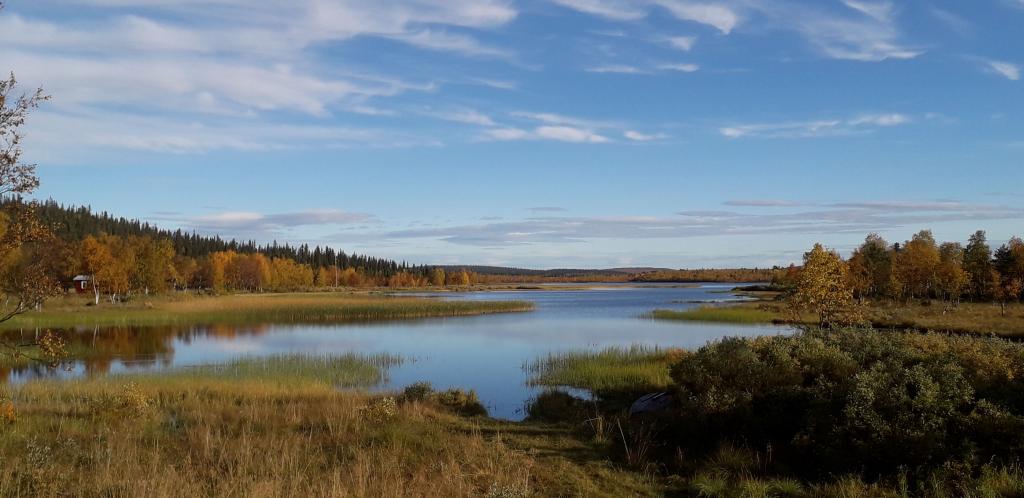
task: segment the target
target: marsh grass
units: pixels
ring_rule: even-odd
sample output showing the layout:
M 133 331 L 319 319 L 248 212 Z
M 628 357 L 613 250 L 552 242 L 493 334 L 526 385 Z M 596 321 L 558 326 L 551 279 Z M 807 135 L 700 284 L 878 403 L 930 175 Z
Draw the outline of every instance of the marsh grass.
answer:
M 669 366 L 685 354 L 682 350 L 633 345 L 627 348 L 615 347 L 597 351 L 579 351 L 560 353 L 553 353 L 526 363 L 523 368 L 531 375 L 529 383 L 535 386 L 566 386 L 594 391 L 661 389 L 670 385 Z
M 291 382 L 315 382 L 343 388 L 364 387 L 371 387 L 386 381 L 389 368 L 402 364 L 403 357 L 384 353 L 369 355 L 350 353 L 338 355 L 320 355 L 295 353 L 258 358 L 243 357 L 219 364 L 180 368 L 166 373 L 157 373 L 149 376 L 158 378 L 167 377 L 245 381 L 258 380 L 264 382 L 282 383 Z
M 459 301 L 379 295 L 326 292 L 322 293 L 259 294 L 213 296 L 180 296 L 141 298 L 129 303 L 86 306 L 82 298 L 63 298 L 48 304 L 43 311 L 26 313 L 0 325 L 2 329 L 65 328 L 88 326 L 156 326 L 174 325 L 288 323 L 312 324 L 461 316 L 495 313 L 528 311 L 533 309 L 532 303 L 521 301 Z
M 984 334 L 993 334 L 1006 337 L 1024 336 L 1024 303 L 1011 303 L 1003 313 L 998 304 L 964 302 L 954 305 L 937 300 L 924 302 L 900 303 L 888 301 L 872 301 L 863 304 L 864 316 L 873 327 L 883 329 L 913 329 L 925 331 Z M 656 319 L 696 321 L 744 324 L 769 323 L 787 323 L 794 319 L 787 311 L 786 303 L 781 301 L 757 301 L 718 306 L 707 306 L 684 311 L 658 310 L 651 313 L 651 317 Z M 799 324 L 816 326 L 816 317 L 810 314 L 804 314 L 798 317 Z
M 302 377 L 319 362 L 284 358 L 261 365 L 239 364 L 226 371 L 192 373 L 185 375 L 119 377 L 61 382 L 41 381 L 0 388 L 0 396 L 12 400 L 16 413 L 13 421 L 0 420 L 0 459 L 5 465 L 0 477 L 0 496 L 104 496 L 123 497 L 222 496 L 233 497 L 336 496 L 340 497 L 619 496 L 660 496 L 662 489 L 652 478 L 611 467 L 601 453 L 558 428 L 498 421 L 481 417 L 464 418 L 441 404 L 428 401 L 397 402 L 394 396 L 342 391 L 319 381 L 267 382 L 261 377 L 270 370 Z M 322 362 L 327 369 L 349 368 L 349 360 Z M 376 359 L 368 363 L 387 364 L 391 359 Z
M 704 306 L 684 311 L 666 310 L 655 310 L 650 314 L 654 319 L 668 320 L 700 321 L 711 322 L 744 324 L 771 323 L 780 318 L 776 313 L 758 308 L 747 306 Z

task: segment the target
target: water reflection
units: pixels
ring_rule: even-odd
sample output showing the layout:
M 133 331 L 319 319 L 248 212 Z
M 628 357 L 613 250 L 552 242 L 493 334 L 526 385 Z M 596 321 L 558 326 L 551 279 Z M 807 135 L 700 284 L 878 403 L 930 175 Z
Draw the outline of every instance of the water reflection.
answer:
M 295 325 L 156 327 L 141 328 L 119 327 L 64 330 L 71 351 L 82 355 L 67 372 L 36 365 L 0 370 L 0 377 L 19 382 L 38 377 L 94 376 L 127 371 L 146 371 L 222 362 L 242 356 L 264 356 L 283 353 L 392 353 L 412 360 L 390 370 L 390 381 L 381 389 L 397 389 L 418 381 L 430 381 L 436 388 L 460 387 L 476 390 L 493 415 L 512 419 L 521 418 L 523 403 L 539 391 L 526 385 L 526 374 L 521 370 L 524 362 L 551 352 L 642 344 L 652 346 L 694 348 L 721 337 L 788 333 L 787 327 L 753 326 L 659 321 L 639 318 L 653 309 L 683 309 L 731 298 L 728 285 L 718 284 L 689 288 L 662 286 L 640 288 L 613 286 L 600 289 L 473 293 L 438 296 L 450 299 L 529 299 L 537 305 L 534 312 L 425 320 L 331 325 Z M 19 331 L 6 334 L 28 339 L 37 331 Z

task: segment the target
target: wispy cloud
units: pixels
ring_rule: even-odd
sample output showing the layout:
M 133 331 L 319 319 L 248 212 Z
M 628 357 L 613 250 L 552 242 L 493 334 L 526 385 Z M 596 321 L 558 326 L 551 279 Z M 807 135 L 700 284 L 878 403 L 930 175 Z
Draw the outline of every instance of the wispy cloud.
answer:
M 793 7 L 771 8 L 765 11 L 781 26 L 796 30 L 824 55 L 830 58 L 868 62 L 892 59 L 912 59 L 922 54 L 923 50 L 907 46 L 900 41 L 901 35 L 895 20 L 895 10 L 891 2 L 873 2 L 849 0 L 843 3 L 851 10 L 862 15 L 851 17 L 827 13 L 813 8 Z
M 485 126 L 495 126 L 496 124 L 491 117 L 476 110 L 467 108 L 458 108 L 446 110 L 424 109 L 419 111 L 421 114 L 443 120 L 466 124 Z
M 689 73 L 695 72 L 699 70 L 700 66 L 696 64 L 690 63 L 667 63 L 658 65 L 657 68 L 662 70 L 669 71 L 676 71 L 680 72 Z
M 485 131 L 485 136 L 491 139 L 501 141 L 536 140 L 547 140 L 572 143 L 590 143 L 595 144 L 609 142 L 609 138 L 589 130 L 567 126 L 540 126 L 530 130 L 515 128 L 498 128 Z
M 380 237 L 396 239 L 413 238 L 430 238 L 457 244 L 488 247 L 492 246 L 549 243 L 569 243 L 598 239 L 664 239 L 730 235 L 863 233 L 955 221 L 969 221 L 1017 219 L 1024 215 L 1024 209 L 999 206 L 952 202 L 849 202 L 793 212 L 748 214 L 729 211 L 682 211 L 673 216 L 541 217 L 526 220 L 393 231 L 376 235 Z
M 591 131 L 567 126 L 543 126 L 535 129 L 534 132 L 538 137 L 548 139 L 567 142 L 586 143 L 604 143 L 609 141 L 608 138 Z
M 733 8 L 723 3 L 713 3 L 697 2 L 686 0 L 653 0 L 655 4 L 659 5 L 681 20 L 691 21 L 711 26 L 726 34 L 730 33 L 740 21 L 740 16 Z
M 973 25 L 965 19 L 947 10 L 934 7 L 928 10 L 932 17 L 948 27 L 952 31 L 961 36 L 965 36 L 970 35 L 973 31 Z
M 161 225 L 173 226 L 204 233 L 217 234 L 226 237 L 250 239 L 265 241 L 284 235 L 293 230 L 309 227 L 339 228 L 337 227 L 361 228 L 377 219 L 371 214 L 324 208 L 282 213 L 263 213 L 248 211 L 221 211 L 209 214 L 183 217 L 171 214 L 167 215 L 159 214 L 148 219 Z
M 697 37 L 693 36 L 672 36 L 665 39 L 669 46 L 682 51 L 689 51 L 693 48 L 697 41 Z
M 1021 70 L 1020 66 L 1009 62 L 993 60 L 986 61 L 988 70 L 994 73 L 1002 76 L 1012 81 L 1018 81 L 1021 77 Z
M 641 69 L 635 66 L 625 65 L 605 65 L 601 66 L 590 67 L 586 69 L 587 72 L 596 73 L 605 73 L 628 74 L 649 74 L 649 71 Z
M 143 116 L 106 110 L 93 110 L 66 112 L 46 110 L 33 115 L 31 132 L 26 139 L 26 145 L 37 152 L 36 157 L 44 156 L 51 160 L 65 160 L 78 158 L 78 151 L 91 147 L 96 147 L 176 154 L 197 154 L 216 150 L 259 151 L 306 149 L 363 148 L 387 148 L 440 145 L 440 141 L 421 134 L 416 135 L 381 129 L 323 125 L 304 125 L 280 124 L 243 120 L 229 117 L 209 120 L 205 123 L 190 123 L 157 115 Z
M 617 21 L 633 21 L 646 17 L 653 8 L 660 7 L 667 11 L 677 19 L 694 22 L 712 27 L 726 34 L 732 31 L 740 19 L 734 9 L 724 3 L 701 2 L 685 0 L 553 0 L 556 4 L 585 13 L 598 16 Z
M 557 4 L 581 12 L 621 21 L 631 21 L 643 18 L 647 15 L 646 11 L 640 6 L 635 3 L 628 0 L 552 0 Z
M 623 136 L 629 140 L 634 141 L 643 142 L 659 140 L 667 138 L 667 135 L 662 133 L 652 134 L 647 134 L 632 130 L 628 130 L 623 133 Z
M 898 126 L 912 122 L 912 118 L 903 114 L 893 113 L 885 114 L 869 114 L 847 119 L 836 119 L 771 123 L 745 124 L 723 127 L 719 129 L 719 133 L 725 137 L 734 139 L 751 137 L 772 138 L 809 138 L 850 135 L 870 132 L 877 128 Z
M 77 17 L 29 18 L 12 11 L 0 16 L 0 66 L 16 68 L 20 80 L 30 87 L 42 83 L 56 98 L 48 107 L 62 113 L 88 113 L 95 121 L 81 133 L 96 136 L 99 130 L 123 128 L 114 118 L 149 120 L 156 116 L 168 125 L 163 137 L 95 141 L 111 147 L 205 151 L 223 145 L 230 149 L 248 147 L 248 137 L 206 139 L 187 132 L 188 127 L 214 129 L 220 116 L 232 116 L 260 123 L 237 124 L 236 128 L 274 127 L 294 122 L 296 112 L 322 120 L 340 112 L 389 117 L 395 114 L 376 102 L 412 92 L 434 92 L 438 86 L 430 81 L 411 82 L 325 59 L 315 50 L 327 44 L 368 37 L 395 40 L 415 48 L 448 53 L 457 56 L 512 58 L 512 51 L 482 43 L 475 32 L 505 25 L 519 15 L 510 0 L 401 0 L 328 2 L 317 0 L 251 2 L 243 0 L 188 1 L 114 0 L 74 0 Z M 477 83 L 509 88 L 508 84 L 496 80 Z M 67 5 L 57 0 L 39 0 L 39 5 Z M 40 124 L 36 124 L 39 134 L 51 134 Z M 481 121 L 465 115 L 452 117 Z

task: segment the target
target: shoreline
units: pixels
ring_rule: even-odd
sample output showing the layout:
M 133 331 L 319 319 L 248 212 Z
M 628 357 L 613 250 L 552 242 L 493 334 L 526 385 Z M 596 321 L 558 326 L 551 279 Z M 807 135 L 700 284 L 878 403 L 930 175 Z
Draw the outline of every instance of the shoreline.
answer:
M 71 297 L 65 297 L 49 302 L 43 310 L 22 314 L 0 325 L 0 331 L 37 328 L 64 328 L 118 326 L 142 326 L 277 323 L 339 323 L 482 315 L 480 314 L 533 311 L 533 304 L 525 301 L 451 301 L 387 294 L 336 292 L 304 293 L 232 294 L 220 296 L 181 295 L 138 297 L 126 303 L 91 305 L 91 300 Z

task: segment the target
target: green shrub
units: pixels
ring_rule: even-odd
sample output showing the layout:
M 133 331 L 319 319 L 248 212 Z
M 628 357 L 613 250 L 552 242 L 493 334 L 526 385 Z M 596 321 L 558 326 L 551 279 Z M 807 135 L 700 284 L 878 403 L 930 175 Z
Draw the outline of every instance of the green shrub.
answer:
M 529 402 L 526 407 L 528 415 L 531 420 L 538 420 L 550 422 L 576 422 L 585 418 L 586 409 L 584 401 L 562 391 L 549 390 L 540 394 Z
M 460 415 L 465 416 L 487 416 L 487 410 L 479 400 L 474 390 L 465 391 L 461 389 L 450 389 L 448 390 L 436 393 L 435 399 L 438 403 Z
M 690 455 L 712 455 L 724 442 L 758 449 L 770 464 L 763 470 L 792 472 L 806 479 L 817 480 L 836 475 L 894 478 L 903 471 L 913 486 L 919 486 L 942 470 L 942 482 L 956 482 L 976 474 L 990 461 L 1013 463 L 1024 457 L 1024 345 L 989 338 L 852 330 L 834 331 L 809 330 L 792 336 L 720 340 L 684 357 L 670 368 L 682 405 L 663 436 Z
M 434 390 L 432 386 L 429 382 L 418 382 L 410 385 L 405 388 L 401 396 L 401 401 L 406 402 L 422 402 L 426 401 L 434 394 Z

